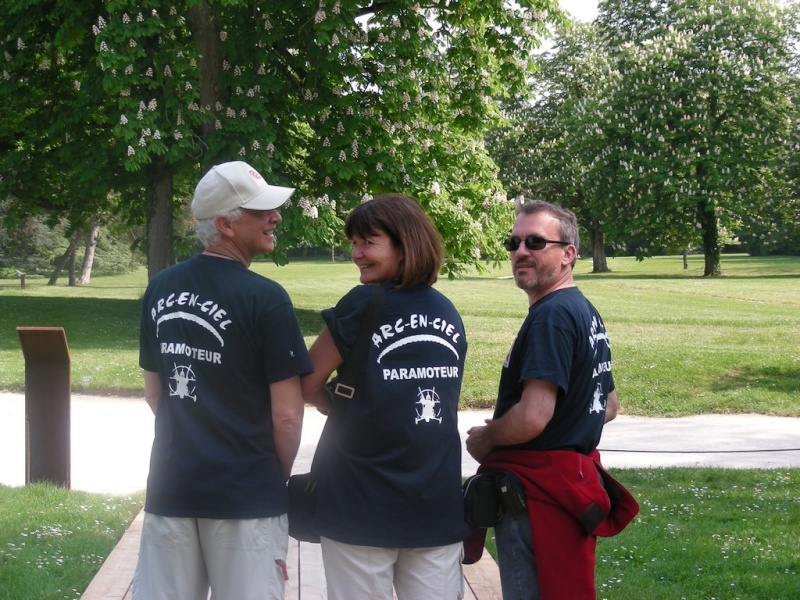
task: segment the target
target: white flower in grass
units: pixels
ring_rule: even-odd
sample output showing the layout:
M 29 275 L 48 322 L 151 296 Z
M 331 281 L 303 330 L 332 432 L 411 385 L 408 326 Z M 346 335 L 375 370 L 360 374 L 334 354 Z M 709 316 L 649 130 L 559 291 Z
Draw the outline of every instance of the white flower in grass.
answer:
M 135 151 L 133 147 L 129 145 L 127 151 L 127 156 L 131 156 L 135 155 Z
M 132 21 L 127 13 L 124 13 L 121 20 L 124 24 L 128 24 Z

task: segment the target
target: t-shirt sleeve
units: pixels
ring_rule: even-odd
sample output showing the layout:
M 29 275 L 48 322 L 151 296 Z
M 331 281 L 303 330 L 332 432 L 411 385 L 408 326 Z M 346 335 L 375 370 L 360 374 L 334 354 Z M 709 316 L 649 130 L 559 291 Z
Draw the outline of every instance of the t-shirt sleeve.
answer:
M 340 300 L 335 307 L 321 311 L 322 317 L 332 336 L 337 349 L 345 361 L 350 351 L 355 344 L 371 295 L 371 287 L 367 285 L 361 285 L 352 289 L 344 296 Z
M 147 306 L 148 295 L 142 300 L 140 319 L 139 342 L 139 366 L 146 371 L 156 372 L 158 369 L 156 358 L 151 351 L 155 346 L 151 338 L 153 334 L 149 312 Z
M 310 360 L 294 308 L 288 296 L 284 293 L 284 299 L 266 313 L 265 318 L 264 330 L 270 333 L 263 338 L 263 354 L 265 358 L 265 370 L 268 383 L 281 381 L 297 375 L 301 376 L 313 372 L 313 367 Z
M 520 376 L 520 383 L 530 379 L 540 379 L 557 385 L 562 393 L 566 393 L 568 389 L 574 345 L 574 341 L 569 329 L 563 322 L 563 316 L 556 311 L 545 311 L 548 313 L 536 318 L 530 325 L 527 338 L 529 342 L 528 346 L 525 350 Z

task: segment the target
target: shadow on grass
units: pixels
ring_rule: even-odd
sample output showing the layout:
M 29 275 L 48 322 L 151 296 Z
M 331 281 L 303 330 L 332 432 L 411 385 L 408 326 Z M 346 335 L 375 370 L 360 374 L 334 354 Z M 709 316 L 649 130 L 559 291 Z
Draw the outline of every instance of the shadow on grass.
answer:
M 722 378 L 710 385 L 710 389 L 719 392 L 738 390 L 745 388 L 765 390 L 781 394 L 791 395 L 800 393 L 800 367 L 794 369 L 788 368 L 772 367 L 758 368 L 744 367 Z
M 16 327 L 63 327 L 67 336 L 68 346 L 75 349 L 107 348 L 112 349 L 138 343 L 139 302 L 135 300 L 86 298 L 63 298 L 8 296 L 3 298 L 3 307 L 0 319 L 5 335 L 0 336 L 0 350 L 19 349 L 19 341 L 16 331 Z
M 140 301 L 127 299 L 69 298 L 8 296 L 3 298 L 0 314 L 0 350 L 18 350 L 20 346 L 16 327 L 63 327 L 67 337 L 67 343 L 71 349 L 107 348 L 111 351 L 121 348 L 138 348 L 140 307 Z M 295 309 L 304 336 L 316 336 L 322 328 L 323 322 L 317 310 Z

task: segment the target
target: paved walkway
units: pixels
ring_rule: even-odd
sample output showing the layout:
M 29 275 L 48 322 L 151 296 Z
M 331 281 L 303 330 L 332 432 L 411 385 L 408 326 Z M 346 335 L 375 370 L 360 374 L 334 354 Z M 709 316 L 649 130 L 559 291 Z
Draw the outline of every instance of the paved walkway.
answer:
M 613 468 L 661 467 L 672 466 L 740 468 L 800 468 L 800 419 L 754 415 L 705 415 L 672 419 L 654 419 L 621 415 L 607 426 L 600 445 L 605 466 Z M 145 489 L 153 432 L 153 415 L 143 399 L 98 397 L 72 394 L 71 451 L 71 480 L 73 489 L 100 493 L 125 494 Z M 19 486 L 25 483 L 24 395 L 0 392 L 0 484 Z M 307 472 L 324 418 L 314 409 L 307 409 L 300 452 L 294 469 L 298 472 Z M 492 415 L 489 411 L 464 411 L 459 414 L 459 427 L 463 439 L 467 430 Z M 464 451 L 463 470 L 465 475 L 473 474 L 478 464 Z

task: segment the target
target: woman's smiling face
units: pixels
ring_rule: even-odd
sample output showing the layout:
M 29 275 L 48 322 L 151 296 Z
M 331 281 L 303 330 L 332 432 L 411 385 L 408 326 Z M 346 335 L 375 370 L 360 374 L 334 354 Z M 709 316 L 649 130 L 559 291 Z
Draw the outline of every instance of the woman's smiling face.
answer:
M 394 246 L 388 234 L 382 230 L 377 231 L 365 237 L 356 236 L 352 237 L 352 259 L 360 271 L 360 281 L 364 284 L 379 284 L 397 277 L 400 273 L 403 256 L 402 250 Z

